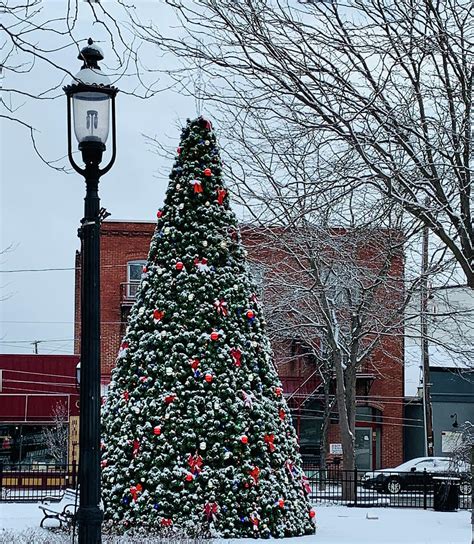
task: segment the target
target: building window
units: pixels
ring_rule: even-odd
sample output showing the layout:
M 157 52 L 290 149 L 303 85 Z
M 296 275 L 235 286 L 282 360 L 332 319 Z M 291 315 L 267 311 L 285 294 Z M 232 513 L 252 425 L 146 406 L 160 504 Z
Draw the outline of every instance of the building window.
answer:
M 136 261 L 131 261 L 127 263 L 128 276 L 127 277 L 127 298 L 135 298 L 137 293 L 143 271 L 143 267 L 146 265 L 146 261 L 142 260 L 138 260 Z

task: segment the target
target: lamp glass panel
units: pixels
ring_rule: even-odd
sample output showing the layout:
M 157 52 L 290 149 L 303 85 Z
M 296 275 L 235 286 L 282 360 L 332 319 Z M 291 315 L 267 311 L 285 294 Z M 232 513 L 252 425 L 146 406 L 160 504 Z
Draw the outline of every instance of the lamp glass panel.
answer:
M 106 94 L 98 92 L 89 91 L 87 92 L 80 92 L 73 95 L 73 109 L 74 129 L 76 137 L 79 143 L 86 141 L 97 141 L 105 144 L 108 136 L 110 119 L 110 96 Z

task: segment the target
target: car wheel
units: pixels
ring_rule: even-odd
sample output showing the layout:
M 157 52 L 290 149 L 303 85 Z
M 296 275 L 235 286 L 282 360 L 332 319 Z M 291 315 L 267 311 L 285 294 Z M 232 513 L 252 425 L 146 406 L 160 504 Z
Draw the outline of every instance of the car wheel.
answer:
M 472 485 L 470 481 L 466 480 L 462 481 L 461 481 L 459 489 L 461 495 L 470 495 L 472 492 Z
M 387 482 L 386 485 L 386 489 L 388 493 L 392 494 L 396 494 L 400 493 L 402 487 L 399 479 L 395 477 L 391 477 Z

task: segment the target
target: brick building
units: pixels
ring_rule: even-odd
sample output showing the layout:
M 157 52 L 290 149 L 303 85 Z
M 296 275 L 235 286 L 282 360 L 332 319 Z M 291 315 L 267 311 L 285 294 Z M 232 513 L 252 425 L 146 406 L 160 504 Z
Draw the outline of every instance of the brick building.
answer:
M 403 461 L 403 406 L 404 384 L 403 359 L 403 330 L 398 330 L 394 334 L 383 336 L 379 346 L 373 351 L 369 361 L 359 369 L 357 376 L 356 455 L 358 466 L 363 469 L 395 466 Z M 104 385 L 108 382 L 126 326 L 127 315 L 134 301 L 143 266 L 146 262 L 151 238 L 155 228 L 155 223 L 131 221 L 105 221 L 101 228 L 101 358 L 102 378 Z M 314 356 L 306 349 L 304 339 L 290 335 L 273 341 L 276 361 L 300 440 L 301 452 L 308 459 L 317 462 L 319 452 L 322 405 L 321 381 L 315 368 Z M 263 291 L 266 287 L 265 269 L 283 270 L 279 263 L 280 255 L 274 246 L 263 250 L 258 241 L 259 231 L 245 226 L 241 232 L 256 280 L 261 282 Z M 329 430 L 330 458 L 338 457 L 340 442 L 338 430 L 337 411 L 332 414 Z M 80 324 L 79 267 L 76 276 L 75 339 L 80 338 Z M 403 256 L 399 254 L 393 257 L 391 264 L 391 277 L 403 277 Z M 360 257 L 369 260 L 370 248 L 365 248 Z M 76 257 L 76 267 L 81 259 L 79 253 Z M 75 353 L 79 352 L 78 340 Z M 265 294 L 263 300 L 265 309 Z

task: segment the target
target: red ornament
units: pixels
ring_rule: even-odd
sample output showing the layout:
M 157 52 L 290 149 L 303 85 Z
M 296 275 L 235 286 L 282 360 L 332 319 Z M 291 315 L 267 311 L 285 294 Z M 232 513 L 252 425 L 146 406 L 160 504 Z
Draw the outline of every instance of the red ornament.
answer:
M 247 444 L 248 442 L 248 437 L 246 435 L 242 435 L 244 436 L 241 436 L 240 440 L 243 444 Z
M 260 474 L 260 470 L 259 467 L 255 466 L 252 470 L 249 471 L 249 473 L 255 484 L 258 484 L 258 479 Z
M 284 508 L 285 504 L 285 503 L 284 499 L 280 498 L 278 501 L 278 505 L 280 508 Z
M 122 341 L 121 348 L 121 349 L 126 350 L 124 349 L 128 349 L 129 345 L 130 344 L 126 341 L 124 341 L 123 343 Z
M 286 416 L 286 412 L 281 408 L 279 410 L 279 416 L 282 421 L 284 420 Z
M 222 205 L 225 197 L 227 195 L 227 191 L 226 190 L 222 188 L 218 188 L 217 191 L 217 198 L 219 205 Z
M 180 147 L 178 147 L 177 150 L 176 149 L 178 155 L 181 154 L 182 148 Z
M 217 341 L 219 338 L 219 332 L 215 331 L 212 331 L 210 335 L 210 339 L 214 341 Z
M 164 400 L 166 402 L 164 403 L 170 404 L 175 400 L 176 396 L 175 394 L 169 394 L 171 395 L 167 395 Z
M 164 311 L 163 311 L 156 309 L 155 309 L 153 313 L 153 316 L 155 323 L 159 322 L 164 316 Z
M 162 210 L 158 210 L 156 216 L 157 214 L 157 218 L 161 218 L 163 215 L 163 214 Z
M 164 527 L 170 527 L 172 524 L 172 520 L 169 518 L 162 518 L 160 522 L 160 524 Z
M 140 444 L 137 438 L 133 442 L 133 450 L 132 454 L 134 458 L 136 458 L 139 452 L 140 446 Z
M 127 403 L 129 399 L 129 393 L 128 391 L 124 391 L 123 394 L 123 398 L 124 398 Z
M 231 355 L 234 361 L 235 366 L 240 367 L 241 365 L 241 351 L 237 348 L 232 348 L 230 352 Z
M 197 370 L 199 366 L 200 362 L 201 361 L 197 358 L 193 358 L 190 363 L 191 367 L 193 370 Z
M 276 387 L 275 389 L 275 393 L 277 397 L 280 397 L 282 395 L 283 389 L 280 387 Z
M 310 518 L 314 518 L 316 515 L 315 511 L 311 509 L 309 513 Z
M 210 168 L 205 168 L 203 172 L 206 177 L 208 177 L 212 176 L 212 172 Z
M 101 463 L 101 467 L 104 468 L 107 466 L 107 460 L 102 460 Z
M 154 434 L 156 435 L 160 435 L 161 433 L 161 427 L 159 426 L 155 426 L 153 430 Z
M 185 477 L 185 480 L 189 482 L 193 480 L 194 478 L 193 474 L 192 474 L 188 472 Z
M 248 311 L 247 309 L 246 315 L 248 319 L 253 320 L 255 317 L 255 312 L 254 314 L 253 310 L 249 309 Z
M 205 376 L 205 380 L 207 383 L 211 383 L 213 379 L 213 378 L 212 374 L 208 373 L 206 373 Z
M 179 271 L 181 271 L 184 267 L 184 266 L 183 262 L 179 261 L 178 261 L 175 266 L 175 268 Z

